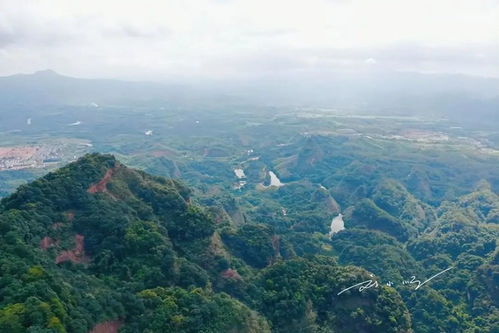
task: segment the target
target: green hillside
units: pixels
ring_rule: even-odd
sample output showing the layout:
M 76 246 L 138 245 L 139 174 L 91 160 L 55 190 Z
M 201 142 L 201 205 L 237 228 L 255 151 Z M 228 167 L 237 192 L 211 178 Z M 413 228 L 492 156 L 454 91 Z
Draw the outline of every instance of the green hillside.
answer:
M 396 290 L 385 286 L 360 293 L 353 290 L 338 296 L 340 290 L 370 278 L 368 271 L 352 266 L 340 266 L 333 257 L 295 246 L 304 244 L 296 239 L 302 232 L 280 232 L 269 225 L 252 223 L 234 224 L 232 220 L 219 219 L 215 206 L 201 207 L 192 196 L 191 190 L 178 181 L 154 176 L 126 167 L 110 155 L 91 154 L 18 189 L 15 193 L 3 199 L 0 205 L 0 332 L 89 332 L 93 328 L 110 327 L 121 332 L 314 332 L 408 332 L 411 328 L 410 313 Z

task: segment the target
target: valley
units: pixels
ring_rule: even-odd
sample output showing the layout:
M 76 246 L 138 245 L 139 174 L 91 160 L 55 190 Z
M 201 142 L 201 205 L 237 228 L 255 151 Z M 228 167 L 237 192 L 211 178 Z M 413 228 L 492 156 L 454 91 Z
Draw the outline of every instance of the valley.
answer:
M 229 0 L 133 1 L 109 0 L 72 1 L 0 0 L 0 333 L 499 333 L 499 0 L 396 1 L 338 0 L 283 1 Z
M 352 333 L 357 331 L 434 333 L 435 327 L 444 332 L 491 332 L 497 318 L 497 241 L 499 234 L 499 131 L 441 117 L 386 115 L 316 108 L 299 108 L 221 104 L 216 107 L 185 104 L 147 103 L 125 106 L 99 102 L 97 107 L 88 103 L 81 105 L 42 105 L 36 108 L 15 106 L 17 117 L 3 118 L 1 123 L 0 220 L 5 240 L 3 252 L 16 259 L 19 243 L 31 257 L 24 268 L 8 273 L 29 289 L 40 283 L 50 293 L 40 295 L 40 304 L 49 303 L 54 292 L 70 313 L 52 310 L 51 315 L 71 331 L 86 333 L 95 327 L 120 327 L 120 332 L 159 331 L 166 324 L 172 330 L 206 329 L 210 332 L 234 330 L 246 332 L 320 332 L 320 328 Z M 4 300 L 1 316 L 33 306 L 8 283 L 3 292 L 12 295 Z M 416 291 L 402 282 L 413 276 L 432 276 L 452 266 L 452 274 L 429 282 Z M 339 295 L 340 291 L 373 275 L 382 287 L 361 291 L 353 289 Z M 58 291 L 56 285 L 65 282 L 65 275 L 85 281 L 86 286 Z M 110 294 L 117 300 L 110 311 L 88 311 L 88 307 L 103 309 Z M 86 305 L 76 306 L 71 298 L 84 298 L 87 292 L 95 297 Z M 30 319 L 17 314 L 4 322 L 26 325 Z M 195 303 L 214 312 L 190 313 Z M 182 305 L 184 310 L 165 307 L 166 299 Z M 226 306 L 231 319 L 226 322 L 218 310 Z M 41 281 L 45 273 L 58 283 Z M 381 285 L 381 281 L 392 281 L 393 286 Z

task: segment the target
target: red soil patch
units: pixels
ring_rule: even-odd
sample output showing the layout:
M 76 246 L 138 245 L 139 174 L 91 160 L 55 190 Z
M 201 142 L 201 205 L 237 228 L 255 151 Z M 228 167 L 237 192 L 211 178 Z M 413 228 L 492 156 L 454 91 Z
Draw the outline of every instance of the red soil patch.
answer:
M 56 264 L 67 261 L 71 261 L 74 263 L 88 263 L 89 259 L 84 252 L 84 236 L 77 234 L 75 237 L 75 247 L 71 250 L 66 250 L 59 253 L 55 260 Z
M 97 183 L 90 186 L 87 191 L 89 193 L 96 193 L 107 192 L 107 184 L 110 180 L 113 174 L 114 170 L 113 168 L 107 170 L 103 178 Z
M 40 248 L 44 250 L 46 250 L 50 247 L 54 245 L 55 245 L 55 241 L 51 238 L 47 236 L 40 241 Z
M 221 275 L 222 277 L 227 279 L 242 280 L 242 278 L 237 271 L 238 270 L 234 270 L 230 268 L 221 273 Z
M 118 320 L 113 320 L 115 321 L 108 321 L 101 323 L 97 324 L 89 333 L 117 333 L 119 329 L 123 324 L 122 322 Z

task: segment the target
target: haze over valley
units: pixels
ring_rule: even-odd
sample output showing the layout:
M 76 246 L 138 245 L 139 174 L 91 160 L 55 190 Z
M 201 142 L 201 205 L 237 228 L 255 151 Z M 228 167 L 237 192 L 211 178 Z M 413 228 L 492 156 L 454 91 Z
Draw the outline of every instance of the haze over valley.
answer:
M 244 0 L 150 1 L 5 1 L 0 2 L 0 332 L 150 333 L 177 332 L 371 333 L 496 332 L 499 324 L 499 138 L 499 4 L 495 1 L 343 1 L 313 0 L 305 2 Z

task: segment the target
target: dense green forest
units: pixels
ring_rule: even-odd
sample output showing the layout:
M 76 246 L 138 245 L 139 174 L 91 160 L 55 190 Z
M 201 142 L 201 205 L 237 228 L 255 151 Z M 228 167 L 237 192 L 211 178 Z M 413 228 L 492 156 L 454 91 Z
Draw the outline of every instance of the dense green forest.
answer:
M 0 332 L 88 332 L 106 324 L 123 332 L 475 332 L 497 332 L 499 316 L 499 256 L 496 246 L 498 232 L 499 198 L 485 181 L 480 183 L 475 190 L 452 201 L 444 201 L 436 207 L 425 203 L 410 193 L 404 185 L 392 179 L 380 180 L 363 200 L 353 201 L 345 211 L 345 230 L 328 237 L 328 226 L 321 217 L 338 213 L 338 204 L 329 191 L 299 184 L 262 192 L 263 198 L 270 196 L 267 204 L 280 203 L 292 208 L 289 214 L 271 217 L 272 208 L 262 204 L 257 210 L 245 209 L 240 200 L 224 192 L 208 194 L 190 188 L 177 180 L 155 176 L 125 166 L 110 155 L 90 154 L 29 184 L 20 186 L 16 192 L 2 200 L 0 206 Z M 417 289 L 407 282 L 413 275 L 422 280 L 450 267 L 450 271 Z M 378 285 L 361 291 L 356 287 L 337 295 L 343 290 L 367 279 Z
M 94 0 L 80 1 L 0 0 L 0 333 L 499 333 L 499 0 L 381 1 L 357 0 L 264 1 L 252 0 Z

